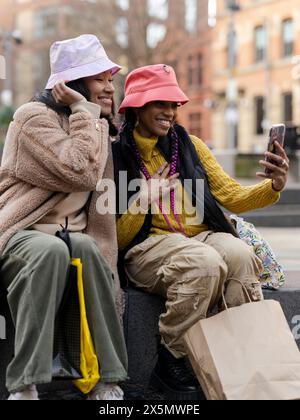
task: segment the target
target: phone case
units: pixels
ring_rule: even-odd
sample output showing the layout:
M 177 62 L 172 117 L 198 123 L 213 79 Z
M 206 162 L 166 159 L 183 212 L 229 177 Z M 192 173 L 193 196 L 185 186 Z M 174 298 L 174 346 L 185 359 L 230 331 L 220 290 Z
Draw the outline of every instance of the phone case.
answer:
M 281 146 L 285 146 L 284 145 L 286 130 L 286 126 L 283 124 L 273 125 L 270 131 L 269 142 L 268 147 L 268 151 L 274 154 L 278 154 L 276 152 L 275 142 L 277 141 Z M 277 165 L 277 162 L 269 158 L 266 158 L 266 161 L 272 163 L 273 165 Z M 267 168 L 266 168 L 265 172 L 267 176 L 271 174 L 271 170 Z

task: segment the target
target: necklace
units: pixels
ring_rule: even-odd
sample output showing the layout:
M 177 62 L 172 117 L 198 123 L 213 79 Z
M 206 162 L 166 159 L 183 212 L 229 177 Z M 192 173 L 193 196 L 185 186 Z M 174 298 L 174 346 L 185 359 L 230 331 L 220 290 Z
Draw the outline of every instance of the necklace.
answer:
M 176 174 L 177 167 L 179 154 L 179 140 L 177 134 L 174 129 L 171 131 L 172 145 L 172 153 L 171 158 L 170 171 L 169 175 L 172 176 Z M 145 165 L 140 152 L 134 139 L 133 130 L 131 130 L 130 140 L 131 146 L 133 150 L 141 171 L 145 177 L 148 182 L 151 178 L 151 176 Z M 176 209 L 175 198 L 175 192 L 173 189 L 170 194 L 171 210 L 179 227 L 179 231 L 185 236 L 187 236 L 184 227 L 183 227 Z M 161 200 L 159 200 L 159 208 L 165 220 L 171 231 L 178 232 L 174 227 L 171 222 L 164 210 L 163 205 Z

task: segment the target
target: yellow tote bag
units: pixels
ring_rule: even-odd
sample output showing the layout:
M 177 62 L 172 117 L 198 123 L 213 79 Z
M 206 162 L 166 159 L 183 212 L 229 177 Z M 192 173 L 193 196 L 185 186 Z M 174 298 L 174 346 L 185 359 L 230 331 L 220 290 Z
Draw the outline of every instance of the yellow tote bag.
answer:
M 95 352 L 94 346 L 87 319 L 84 294 L 82 268 L 82 263 L 80 259 L 71 259 L 71 265 L 77 269 L 77 276 L 78 292 L 80 308 L 80 339 L 81 343 L 80 358 L 80 366 L 82 378 L 73 382 L 74 384 L 82 393 L 87 394 L 93 389 L 100 380 L 99 365 L 97 356 Z

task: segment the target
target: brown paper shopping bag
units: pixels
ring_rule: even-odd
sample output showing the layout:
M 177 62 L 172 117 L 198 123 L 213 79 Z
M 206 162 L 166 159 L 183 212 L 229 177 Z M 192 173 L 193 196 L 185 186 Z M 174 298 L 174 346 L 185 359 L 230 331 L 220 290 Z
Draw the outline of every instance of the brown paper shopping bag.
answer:
M 229 309 L 211 318 L 199 321 L 186 334 L 184 338 L 188 354 L 196 374 L 206 396 L 210 400 L 287 400 L 300 399 L 300 353 L 280 305 L 278 302 L 270 300 L 245 304 L 239 307 Z

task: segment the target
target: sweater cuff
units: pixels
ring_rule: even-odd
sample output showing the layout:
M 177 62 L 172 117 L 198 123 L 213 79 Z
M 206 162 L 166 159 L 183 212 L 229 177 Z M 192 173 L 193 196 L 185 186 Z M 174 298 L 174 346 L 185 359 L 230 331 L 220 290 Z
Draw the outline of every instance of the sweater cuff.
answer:
M 89 112 L 92 116 L 93 118 L 98 119 L 100 118 L 101 111 L 101 107 L 98 105 L 91 102 L 85 101 L 87 100 L 81 100 L 83 101 L 79 101 L 71 105 L 70 106 L 71 109 L 73 114 L 75 113 L 82 112 Z
M 282 191 L 275 191 L 273 187 L 273 182 L 272 180 L 268 180 L 266 181 L 265 182 L 266 188 L 266 192 L 267 198 L 268 198 L 275 203 L 280 199 Z

